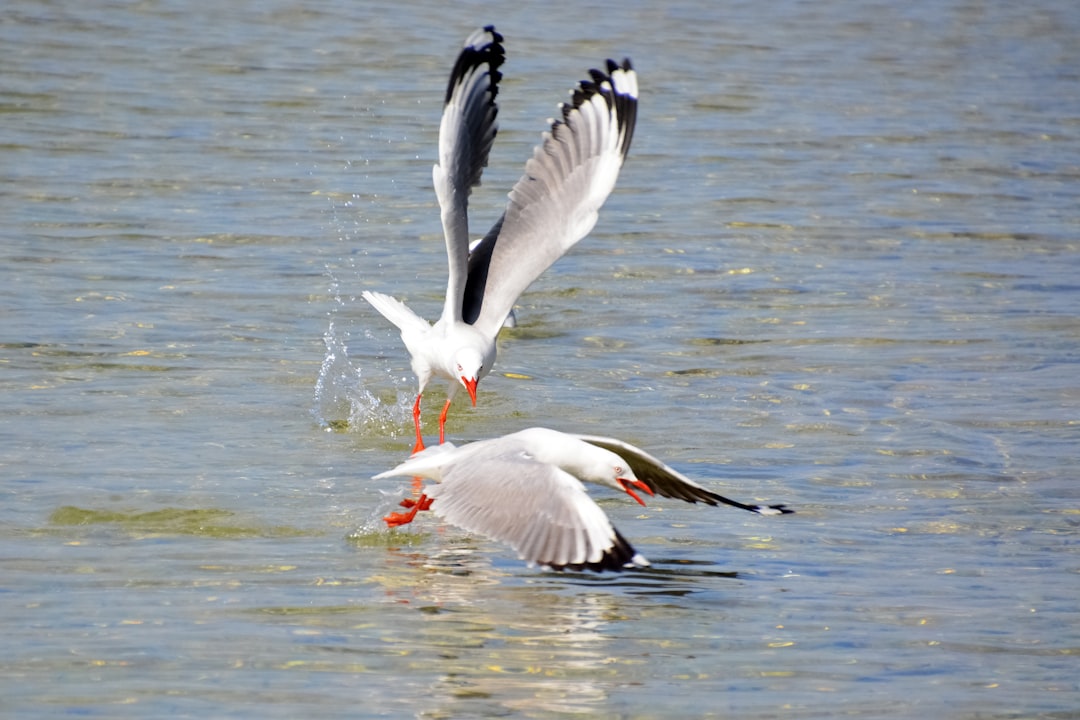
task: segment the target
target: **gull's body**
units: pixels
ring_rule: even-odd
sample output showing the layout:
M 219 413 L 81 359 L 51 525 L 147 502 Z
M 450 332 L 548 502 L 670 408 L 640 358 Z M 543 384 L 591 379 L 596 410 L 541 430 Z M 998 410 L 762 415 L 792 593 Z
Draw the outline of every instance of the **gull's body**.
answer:
M 626 492 L 644 505 L 632 488 L 690 502 L 722 503 L 764 515 L 791 513 L 784 505 L 763 506 L 743 504 L 713 493 L 640 449 L 618 440 L 596 436 L 568 434 L 545 428 L 531 428 L 519 432 L 458 447 L 449 442 L 426 449 L 395 468 L 374 477 L 379 478 L 397 475 L 416 476 L 436 481 L 435 485 L 426 486 L 419 499 L 402 501 L 408 512 L 395 512 L 384 519 L 392 528 L 412 521 L 418 510 L 430 510 L 449 523 L 511 545 L 526 562 L 558 569 L 620 570 L 629 566 L 645 566 L 649 563 L 635 551 L 585 491 L 582 480 Z
M 504 53 L 501 36 L 490 25 L 469 37 L 455 64 L 448 85 L 439 136 L 439 159 L 433 170 L 433 181 L 440 206 L 448 259 L 448 282 L 442 315 L 434 325 L 421 318 L 398 300 L 380 293 L 365 291 L 362 296 L 397 327 L 410 354 L 419 389 L 413 411 L 418 450 L 423 448 L 420 424 L 420 399 L 433 377 L 446 378 L 450 384 L 440 422 L 440 443 L 444 440 L 446 413 L 459 388 L 465 387 L 475 405 L 477 383 L 489 373 L 496 357 L 496 338 L 522 292 L 545 270 L 591 230 L 597 221 L 598 211 L 612 191 L 630 144 L 636 119 L 637 78 L 627 59 L 620 65 L 608 60 L 606 72 L 590 70 L 592 81 L 582 81 L 525 166 L 525 173 L 513 187 L 505 213 L 470 253 L 467 197 L 478 184 L 497 130 L 495 101 Z

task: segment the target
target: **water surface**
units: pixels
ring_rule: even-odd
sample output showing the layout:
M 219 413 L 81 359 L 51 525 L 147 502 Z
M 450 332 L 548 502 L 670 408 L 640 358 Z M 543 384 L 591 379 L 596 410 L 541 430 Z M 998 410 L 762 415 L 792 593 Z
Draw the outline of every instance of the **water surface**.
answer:
M 1080 138 L 1080 17 L 1069 2 L 1004 3 L 552 3 L 520 8 L 406 2 L 387 7 L 181 2 L 16 3 L 0 12 L 0 381 L 6 404 L 0 424 L 0 610 L 7 650 L 0 662 L 0 710 L 13 717 L 323 717 L 410 716 L 1061 718 L 1079 708 L 1075 460 L 1080 404 Z M 473 230 L 487 230 L 557 103 L 589 66 L 627 54 L 641 73 L 642 103 L 631 157 L 594 233 L 526 293 L 476 408 L 455 406 L 448 432 L 462 442 L 535 425 L 616 436 L 640 445 L 719 492 L 746 501 L 790 504 L 798 514 L 776 518 L 657 500 L 645 508 L 599 493 L 604 510 L 654 568 L 622 575 L 558 574 L 527 568 L 507 549 L 426 518 L 406 532 L 387 532 L 380 520 L 410 488 L 407 480 L 370 481 L 409 452 L 413 379 L 396 333 L 357 296 L 366 288 L 394 293 L 431 319 L 438 315 L 446 267 L 430 174 L 444 82 L 456 49 L 475 25 L 495 23 L 508 42 L 499 137 L 473 205 Z

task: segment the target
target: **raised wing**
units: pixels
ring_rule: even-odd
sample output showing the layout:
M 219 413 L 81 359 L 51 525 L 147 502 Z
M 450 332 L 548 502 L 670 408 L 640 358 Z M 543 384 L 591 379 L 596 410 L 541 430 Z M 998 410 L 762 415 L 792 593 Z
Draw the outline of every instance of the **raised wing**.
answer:
M 712 505 L 724 504 L 763 515 L 789 514 L 794 512 L 782 504 L 767 506 L 744 504 L 710 491 L 641 449 L 618 439 L 598 436 L 578 435 L 579 439 L 615 453 L 621 457 L 628 463 L 638 479 L 645 483 L 656 493 L 662 496 L 694 503 L 700 502 Z
M 621 570 L 628 566 L 649 565 L 612 525 L 606 515 L 591 498 L 577 479 L 554 466 L 537 462 L 520 453 L 507 453 L 505 446 L 493 446 L 493 452 L 471 452 L 467 462 L 453 462 L 443 467 L 441 483 L 424 489 L 433 502 L 430 510 L 446 521 L 462 528 L 508 544 L 527 562 L 556 569 Z
M 491 25 L 473 33 L 466 42 L 456 61 L 448 82 L 439 134 L 438 162 L 433 168 L 433 182 L 440 206 L 448 257 L 449 273 L 444 315 L 449 320 L 459 320 L 461 316 L 461 300 L 465 285 L 469 252 L 467 208 L 472 187 L 478 185 L 497 131 L 496 119 L 498 108 L 495 100 L 501 75 L 498 69 L 506 59 L 501 36 Z
M 476 325 L 482 333 L 495 335 L 520 295 L 533 281 L 595 226 L 600 208 L 613 189 L 633 136 L 637 110 L 637 78 L 628 59 L 620 65 L 609 59 L 606 72 L 591 70 L 591 80 L 583 81 L 573 93 L 571 103 L 561 104 L 561 118 L 554 121 L 526 165 L 524 174 L 512 189 L 506 212 L 470 256 L 463 306 L 463 321 Z

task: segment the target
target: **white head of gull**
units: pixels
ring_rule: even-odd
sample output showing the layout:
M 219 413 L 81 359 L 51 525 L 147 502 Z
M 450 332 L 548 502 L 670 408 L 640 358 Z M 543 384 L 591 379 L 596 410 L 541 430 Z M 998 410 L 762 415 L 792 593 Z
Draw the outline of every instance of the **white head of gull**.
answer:
M 439 135 L 438 162 L 433 168 L 433 182 L 440 206 L 449 266 L 447 289 L 441 317 L 432 325 L 399 301 L 379 292 L 363 291 L 363 298 L 399 329 L 418 382 L 418 393 L 413 408 L 417 450 L 423 449 L 420 416 L 421 397 L 433 376 L 450 381 L 446 402 L 439 420 L 440 443 L 445 440 L 446 414 L 459 388 L 465 388 L 475 406 L 477 383 L 489 373 L 496 358 L 496 337 L 512 313 L 514 303 L 532 282 L 594 228 L 601 207 L 613 189 L 633 136 L 637 104 L 637 79 L 628 59 L 619 64 L 608 59 L 605 71 L 596 70 L 572 92 L 572 101 L 560 105 L 561 112 L 526 163 L 525 172 L 511 190 L 506 210 L 485 237 L 470 250 L 467 201 L 473 187 L 478 185 L 497 131 L 497 93 L 504 59 L 503 38 L 490 25 L 470 35 L 450 74 Z
M 625 492 L 644 505 L 636 490 L 695 503 L 726 504 L 765 516 L 794 512 L 781 505 L 764 506 L 744 504 L 718 495 L 671 468 L 639 448 L 619 440 L 597 436 L 568 434 L 545 428 L 531 428 L 497 438 L 456 446 L 449 442 L 425 449 L 391 470 L 374 476 L 378 479 L 391 476 L 416 476 L 437 482 L 424 488 L 418 499 L 406 499 L 400 504 L 409 511 L 392 513 L 384 519 L 391 528 L 410 523 L 420 510 L 429 510 L 451 524 L 510 545 L 527 563 L 556 569 L 622 570 L 627 567 L 643 567 L 649 564 L 616 529 L 601 508 L 589 496 L 581 482 L 585 481 Z

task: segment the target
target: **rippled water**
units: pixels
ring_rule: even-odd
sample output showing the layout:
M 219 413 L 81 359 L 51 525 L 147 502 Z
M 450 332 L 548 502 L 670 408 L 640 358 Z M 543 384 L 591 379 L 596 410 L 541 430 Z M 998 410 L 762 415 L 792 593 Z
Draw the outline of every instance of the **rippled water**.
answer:
M 0 662 L 0 714 L 13 717 L 592 716 L 1065 718 L 1080 708 L 1076 452 L 1080 419 L 1080 16 L 1071 3 L 554 3 L 492 10 L 478 3 L 317 6 L 183 2 L 13 2 L 0 11 L 0 377 L 5 411 L 0 422 L 0 613 L 6 649 Z M 425 518 L 406 532 L 386 532 L 380 519 L 408 489 L 408 482 L 369 480 L 409 452 L 413 380 L 396 333 L 357 296 L 365 288 L 391 292 L 434 319 L 446 276 L 430 174 L 443 86 L 454 52 L 473 27 L 493 21 L 508 39 L 500 134 L 472 212 L 477 232 L 493 221 L 555 104 L 590 65 L 629 54 L 640 72 L 643 99 L 631 157 L 594 233 L 524 295 L 477 408 L 455 406 L 448 432 L 460 442 L 536 425 L 621 436 L 735 499 L 790 503 L 797 515 L 761 518 L 731 510 L 604 497 L 602 506 L 654 568 L 622 575 L 551 574 L 525 567 L 505 548 Z

